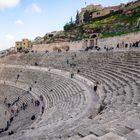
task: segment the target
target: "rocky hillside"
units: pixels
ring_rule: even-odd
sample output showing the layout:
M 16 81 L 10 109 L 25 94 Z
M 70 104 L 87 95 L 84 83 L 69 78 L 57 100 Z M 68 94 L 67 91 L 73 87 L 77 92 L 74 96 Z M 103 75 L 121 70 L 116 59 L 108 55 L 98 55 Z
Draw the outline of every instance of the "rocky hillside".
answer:
M 64 31 L 61 31 L 51 35 L 46 34 L 42 39 L 42 43 L 60 42 L 67 41 L 75 41 L 79 40 L 86 39 L 90 38 L 92 34 L 97 33 L 99 33 L 101 38 L 103 38 L 115 36 L 129 33 L 134 32 L 140 31 L 140 6 L 136 6 L 136 7 L 131 8 L 124 11 L 117 11 L 107 15 L 106 16 L 90 20 L 89 22 L 81 24 L 77 24 L 74 20 L 74 23 L 72 20 L 64 26 Z
M 107 16 L 96 19 L 94 19 L 91 21 L 82 25 L 76 25 L 69 30 L 64 32 L 68 33 L 66 34 L 70 33 L 69 34 L 73 33 L 75 35 L 75 39 L 79 39 L 89 37 L 90 34 L 95 33 L 101 33 L 102 37 L 107 37 L 119 35 L 128 33 L 133 32 L 139 31 L 140 29 L 140 6 L 138 6 L 136 7 L 124 12 L 122 11 L 118 11 L 108 15 Z

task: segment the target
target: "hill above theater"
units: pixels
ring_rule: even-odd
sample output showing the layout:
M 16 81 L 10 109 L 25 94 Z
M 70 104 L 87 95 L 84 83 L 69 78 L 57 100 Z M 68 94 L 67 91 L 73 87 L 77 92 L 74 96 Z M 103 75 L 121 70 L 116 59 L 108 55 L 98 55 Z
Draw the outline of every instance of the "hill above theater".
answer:
M 125 34 L 140 31 L 140 0 L 135 1 L 125 4 L 121 4 L 116 6 L 108 7 L 103 7 L 100 5 L 94 5 L 92 4 L 82 8 L 80 12 L 77 11 L 76 19 L 77 20 L 73 21 L 72 17 L 70 21 L 64 25 L 64 31 L 62 31 L 47 33 L 41 39 L 40 37 L 40 41 L 44 43 L 60 42 L 67 41 L 74 41 L 91 38 L 92 34 L 97 33 L 99 33 L 101 38 L 111 37 Z M 38 39 L 39 39 L 39 38 L 35 38 Z

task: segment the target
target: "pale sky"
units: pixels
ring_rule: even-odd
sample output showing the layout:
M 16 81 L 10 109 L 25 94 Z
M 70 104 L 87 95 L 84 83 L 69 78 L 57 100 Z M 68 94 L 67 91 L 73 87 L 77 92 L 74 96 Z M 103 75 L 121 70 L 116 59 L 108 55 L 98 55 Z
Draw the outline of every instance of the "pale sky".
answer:
M 110 6 L 128 2 L 129 0 L 0 0 L 0 23 L 1 27 L 0 34 L 0 50 L 2 50 L 14 46 L 14 42 L 17 40 L 21 40 L 23 38 L 28 38 L 32 40 L 36 37 L 38 36 L 42 36 L 49 32 L 57 30 L 62 30 L 65 23 L 70 21 L 71 17 L 75 18 L 76 12 L 78 10 L 80 11 L 81 8 L 86 6 L 85 3 L 88 5 L 91 4 L 101 4 L 104 6 Z

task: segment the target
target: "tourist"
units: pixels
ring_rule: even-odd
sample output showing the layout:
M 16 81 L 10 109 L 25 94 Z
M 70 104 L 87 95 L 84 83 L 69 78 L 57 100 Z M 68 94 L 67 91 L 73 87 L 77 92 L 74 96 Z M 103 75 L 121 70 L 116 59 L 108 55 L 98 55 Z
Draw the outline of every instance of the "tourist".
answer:
M 31 92 L 32 88 L 32 87 L 30 87 L 29 89 Z
M 10 135 L 14 134 L 14 132 L 12 130 L 7 134 Z
M 36 116 L 35 118 L 35 115 L 32 115 L 31 120 L 35 120 Z
M 43 97 L 44 96 L 40 95 L 40 100 L 43 101 Z
M 35 102 L 35 106 L 37 106 L 37 108 L 40 104 L 39 100 L 36 100 Z
M 44 112 L 44 107 L 42 105 L 42 115 Z
M 34 65 L 37 66 L 38 66 L 38 63 L 36 61 Z
M 7 98 L 4 99 L 4 104 L 8 103 L 7 102 Z
M 7 121 L 7 124 L 4 130 L 7 131 L 8 130 L 10 125 L 9 121 Z
M 77 69 L 77 73 L 81 72 L 79 71 L 81 70 Z
M 10 124 L 13 120 L 13 117 L 10 118 Z
M 33 103 L 34 99 L 33 101 L 33 97 L 31 100 L 31 103 Z
M 8 103 L 7 105 L 9 109 L 11 105 L 11 104 L 12 103 Z
M 69 64 L 69 60 L 67 58 L 67 64 Z
M 17 78 L 18 80 L 20 76 L 20 75 L 18 73 Z
M 94 85 L 94 90 L 96 93 L 97 89 L 97 85 Z

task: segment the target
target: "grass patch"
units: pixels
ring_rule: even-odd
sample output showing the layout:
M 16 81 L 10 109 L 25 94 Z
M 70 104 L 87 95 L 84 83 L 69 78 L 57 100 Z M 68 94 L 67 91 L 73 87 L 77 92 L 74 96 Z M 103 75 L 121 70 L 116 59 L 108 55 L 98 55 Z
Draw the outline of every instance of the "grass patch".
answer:
M 138 29 L 134 29 L 127 32 L 116 32 L 108 33 L 104 33 L 102 34 L 102 38 L 106 38 L 111 37 L 123 35 L 135 32 L 139 32 L 140 30 L 140 28 L 136 28 Z

